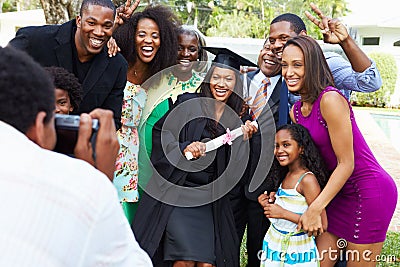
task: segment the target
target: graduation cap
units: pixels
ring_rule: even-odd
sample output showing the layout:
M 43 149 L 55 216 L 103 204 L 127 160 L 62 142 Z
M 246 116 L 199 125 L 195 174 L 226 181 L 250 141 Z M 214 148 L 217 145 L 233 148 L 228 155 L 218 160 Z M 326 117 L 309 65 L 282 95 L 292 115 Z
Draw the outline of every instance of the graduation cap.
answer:
M 257 67 L 257 65 L 245 58 L 226 48 L 214 47 L 203 47 L 205 50 L 215 55 L 213 62 L 229 66 L 239 71 L 240 71 L 240 66 L 252 66 Z

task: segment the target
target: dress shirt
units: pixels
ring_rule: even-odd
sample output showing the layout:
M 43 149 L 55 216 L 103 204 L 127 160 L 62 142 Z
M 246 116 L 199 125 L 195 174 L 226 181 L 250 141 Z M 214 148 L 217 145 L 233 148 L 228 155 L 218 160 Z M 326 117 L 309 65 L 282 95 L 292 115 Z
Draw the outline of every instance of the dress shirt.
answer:
M 256 95 L 259 88 L 263 85 L 263 81 L 266 77 L 260 70 L 254 77 L 250 83 L 249 94 L 252 98 L 249 103 L 252 103 Z M 270 83 L 267 88 L 267 93 L 266 102 L 272 94 L 273 90 L 281 77 L 280 75 L 275 75 L 277 76 L 269 77 L 270 81 Z
M 0 201 L 1 211 L 0 228 L 2 232 L 0 236 L 0 266 L 80 267 L 95 266 L 152 266 L 150 259 L 137 243 L 120 206 L 115 188 L 105 175 L 84 161 L 43 149 L 31 141 L 23 134 L 11 126 L 0 121 Z
M 381 87 L 382 83 L 382 79 L 374 61 L 371 59 L 371 66 L 361 73 L 354 71 L 349 61 L 345 60 L 342 56 L 337 53 L 333 52 L 323 52 L 334 78 L 335 86 L 338 89 L 349 99 L 352 91 L 363 92 L 373 92 L 377 90 Z

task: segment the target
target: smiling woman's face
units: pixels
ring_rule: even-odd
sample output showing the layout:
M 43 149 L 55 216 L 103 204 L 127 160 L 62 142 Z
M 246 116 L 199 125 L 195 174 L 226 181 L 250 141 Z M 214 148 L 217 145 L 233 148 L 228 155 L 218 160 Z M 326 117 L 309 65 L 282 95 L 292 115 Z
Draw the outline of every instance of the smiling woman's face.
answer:
M 289 44 L 284 50 L 282 56 L 282 75 L 286 82 L 289 92 L 296 92 L 300 94 L 303 88 L 305 76 L 305 68 L 304 55 L 301 49 L 295 45 Z
M 137 27 L 135 40 L 136 44 L 136 48 L 138 57 L 142 62 L 146 63 L 150 63 L 154 58 L 160 46 L 161 42 L 159 28 L 155 21 L 151 19 L 147 18 L 142 18 L 144 19 L 139 20 Z
M 181 71 L 191 71 L 192 65 L 191 61 L 192 62 L 197 60 L 199 56 L 198 41 L 196 36 L 195 35 L 187 34 L 180 34 L 178 37 L 178 57 L 177 62 L 179 67 Z
M 215 99 L 226 103 L 229 97 L 232 93 L 234 89 L 236 82 L 236 78 L 235 73 L 233 70 L 225 68 L 217 67 L 215 67 L 211 76 L 210 81 L 210 89 L 212 94 Z

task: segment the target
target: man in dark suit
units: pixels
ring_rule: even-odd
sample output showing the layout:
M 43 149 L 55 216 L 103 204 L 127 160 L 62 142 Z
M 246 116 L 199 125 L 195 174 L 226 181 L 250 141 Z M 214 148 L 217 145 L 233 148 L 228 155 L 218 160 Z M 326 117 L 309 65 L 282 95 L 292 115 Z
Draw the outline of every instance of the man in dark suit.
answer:
M 247 87 L 247 96 L 251 97 L 248 103 L 252 106 L 254 102 L 258 89 L 263 85 L 263 81 L 268 77 L 268 85 L 266 95 L 266 100 L 270 109 L 273 114 L 276 122 L 278 119 L 278 110 L 277 104 L 279 104 L 279 88 L 282 84 L 281 67 L 275 56 L 270 49 L 269 39 L 267 38 L 259 54 L 257 63 L 259 68 L 256 70 L 248 73 L 247 76 L 251 82 Z M 255 119 L 260 120 L 257 116 Z
M 19 29 L 15 38 L 8 44 L 25 51 L 43 66 L 59 66 L 75 74 L 83 88 L 83 99 L 78 110 L 74 114 L 87 113 L 98 107 L 113 111 L 116 128 L 120 127 L 123 92 L 126 82 L 127 64 L 124 58 L 118 54 L 113 57 L 108 57 L 106 45 L 113 32 L 115 21 L 119 22 L 121 13 L 116 16 L 116 9 L 111 0 L 84 0 L 81 6 L 80 13 L 77 18 L 60 25 L 31 26 Z M 137 5 L 138 1 L 131 7 L 128 12 L 133 12 Z
M 257 199 L 260 194 L 272 190 L 272 186 L 265 178 L 270 166 L 267 162 L 272 162 L 274 141 L 275 127 L 279 122 L 279 113 L 280 93 L 282 85 L 281 66 L 277 61 L 275 55 L 271 52 L 267 38 L 258 57 L 258 69 L 247 74 L 248 79 L 247 90 L 244 95 L 252 98 L 248 102 L 251 108 L 251 113 L 254 119 L 258 121 L 261 138 L 253 138 L 250 153 L 250 162 L 248 166 L 248 174 L 240 184 L 236 186 L 232 192 L 231 200 L 233 208 L 238 236 L 241 241 L 247 224 L 247 243 L 248 267 L 260 266 L 260 261 L 257 255 L 261 249 L 264 236 L 270 224 L 269 220 L 264 216 L 262 208 Z M 262 87 L 264 92 L 265 101 L 261 107 L 258 102 L 258 92 Z M 261 113 L 256 112 L 257 109 L 262 109 Z

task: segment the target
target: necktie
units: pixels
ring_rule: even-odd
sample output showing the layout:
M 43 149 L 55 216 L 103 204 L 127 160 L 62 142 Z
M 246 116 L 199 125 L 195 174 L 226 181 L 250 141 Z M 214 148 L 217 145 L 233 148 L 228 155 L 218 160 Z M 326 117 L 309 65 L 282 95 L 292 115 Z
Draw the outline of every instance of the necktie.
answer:
M 261 113 L 263 109 L 266 104 L 267 90 L 268 86 L 270 83 L 270 81 L 268 77 L 266 77 L 262 82 L 262 84 L 258 90 L 254 99 L 252 106 L 252 111 L 251 113 L 253 120 L 256 120 L 259 116 Z

